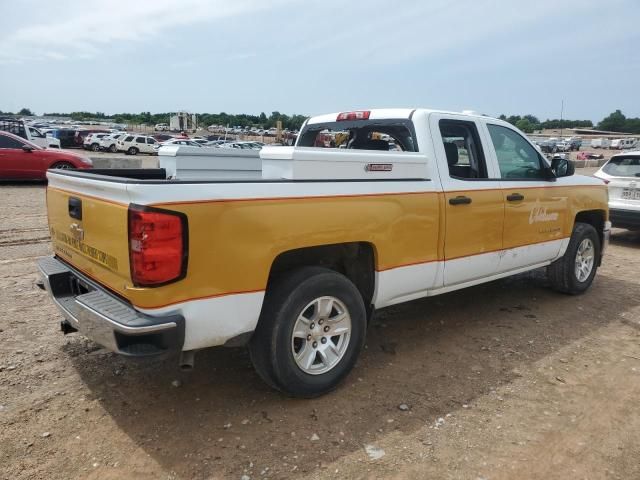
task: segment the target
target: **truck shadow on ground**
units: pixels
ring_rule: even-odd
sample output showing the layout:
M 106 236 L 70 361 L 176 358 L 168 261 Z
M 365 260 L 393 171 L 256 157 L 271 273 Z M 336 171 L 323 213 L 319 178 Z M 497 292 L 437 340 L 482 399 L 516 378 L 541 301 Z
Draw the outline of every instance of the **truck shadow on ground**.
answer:
M 77 337 L 66 344 L 65 350 L 85 383 L 119 427 L 166 470 L 191 479 L 216 475 L 240 477 L 245 470 L 254 478 L 265 468 L 278 477 L 295 476 L 321 468 L 395 430 L 411 432 L 430 424 L 519 376 L 518 370 L 620 318 L 620 314 L 640 304 L 640 298 L 632 293 L 636 285 L 601 274 L 590 291 L 584 296 L 565 296 L 547 289 L 544 272 L 536 271 L 481 286 L 413 302 L 379 311 L 370 327 L 366 347 L 354 371 L 336 391 L 315 400 L 290 399 L 267 388 L 255 374 L 244 349 L 213 349 L 196 354 L 195 371 L 187 374 L 178 371 L 176 359 L 135 362 L 108 353 L 86 352 L 97 347 Z M 399 404 L 409 405 L 409 411 L 400 411 Z M 320 440 L 310 441 L 314 433 Z

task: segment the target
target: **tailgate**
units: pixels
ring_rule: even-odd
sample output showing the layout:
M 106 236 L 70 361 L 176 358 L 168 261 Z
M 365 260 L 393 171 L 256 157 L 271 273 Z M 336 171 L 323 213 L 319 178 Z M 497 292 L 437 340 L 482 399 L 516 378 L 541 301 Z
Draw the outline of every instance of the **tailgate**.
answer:
M 47 205 L 49 225 L 54 253 L 68 263 L 93 279 L 119 293 L 124 293 L 126 287 L 131 285 L 128 242 L 128 198 L 125 184 L 118 182 L 66 176 L 48 172 L 49 183 L 47 189 Z

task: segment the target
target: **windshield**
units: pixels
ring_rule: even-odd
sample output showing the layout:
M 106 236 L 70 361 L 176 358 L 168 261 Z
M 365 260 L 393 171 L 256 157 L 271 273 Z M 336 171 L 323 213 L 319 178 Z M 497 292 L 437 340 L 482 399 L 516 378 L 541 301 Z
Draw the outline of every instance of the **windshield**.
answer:
M 611 159 L 603 168 L 603 172 L 607 173 L 608 175 L 622 177 L 640 177 L 640 157 L 617 157 Z

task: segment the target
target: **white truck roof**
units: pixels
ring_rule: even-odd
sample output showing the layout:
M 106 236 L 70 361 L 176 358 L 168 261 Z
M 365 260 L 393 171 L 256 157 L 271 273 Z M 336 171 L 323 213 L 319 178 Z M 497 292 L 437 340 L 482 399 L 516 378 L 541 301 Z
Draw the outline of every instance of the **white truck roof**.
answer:
M 458 115 L 462 115 L 470 117 L 476 117 L 489 118 L 489 117 L 467 111 L 461 112 L 455 112 L 442 110 L 422 108 L 395 108 L 391 109 L 355 109 L 351 111 L 365 111 L 370 112 L 368 120 L 401 119 L 408 119 L 416 112 L 427 113 L 437 113 Z M 339 114 L 346 112 L 336 112 L 312 117 L 307 122 L 308 125 L 335 122 Z

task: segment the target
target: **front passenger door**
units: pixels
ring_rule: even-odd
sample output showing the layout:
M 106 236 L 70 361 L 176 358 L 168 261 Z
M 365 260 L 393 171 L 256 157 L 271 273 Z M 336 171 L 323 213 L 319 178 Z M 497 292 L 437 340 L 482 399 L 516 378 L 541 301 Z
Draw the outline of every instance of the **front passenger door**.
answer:
M 486 123 L 496 160 L 500 170 L 501 186 L 505 207 L 503 247 L 505 251 L 500 264 L 500 271 L 504 272 L 545 262 L 557 258 L 566 235 L 564 229 L 567 220 L 568 198 L 563 188 L 558 188 L 550 175 L 547 163 L 533 145 L 518 132 L 504 125 Z

